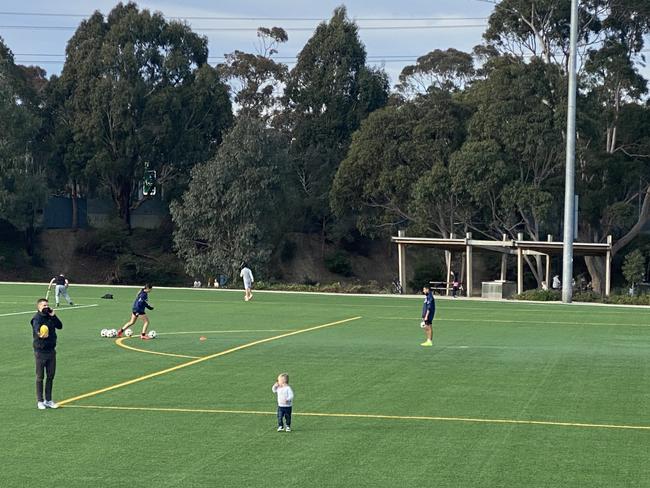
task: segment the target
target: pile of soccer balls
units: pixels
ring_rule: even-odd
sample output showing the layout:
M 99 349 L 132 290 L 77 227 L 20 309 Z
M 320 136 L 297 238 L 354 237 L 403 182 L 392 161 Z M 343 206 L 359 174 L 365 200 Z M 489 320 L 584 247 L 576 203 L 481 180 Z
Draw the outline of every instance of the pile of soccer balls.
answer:
M 99 335 L 103 338 L 113 338 L 117 337 L 118 333 L 116 329 L 102 329 Z M 123 332 L 125 337 L 130 337 L 134 334 L 132 329 L 127 329 Z M 155 330 L 150 330 L 147 335 L 152 339 L 156 338 L 157 334 Z

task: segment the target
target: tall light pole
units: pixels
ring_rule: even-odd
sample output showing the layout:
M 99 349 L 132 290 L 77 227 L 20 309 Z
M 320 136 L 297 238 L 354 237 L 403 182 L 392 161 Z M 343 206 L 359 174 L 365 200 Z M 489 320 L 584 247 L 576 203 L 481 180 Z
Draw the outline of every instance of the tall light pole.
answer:
M 574 227 L 575 189 L 575 158 L 576 136 L 577 67 L 577 48 L 579 13 L 579 0 L 572 0 L 570 45 L 568 105 L 567 119 L 565 189 L 563 250 L 562 299 L 563 303 L 571 303 L 573 291 L 572 287 L 573 275 L 573 243 L 575 231 Z

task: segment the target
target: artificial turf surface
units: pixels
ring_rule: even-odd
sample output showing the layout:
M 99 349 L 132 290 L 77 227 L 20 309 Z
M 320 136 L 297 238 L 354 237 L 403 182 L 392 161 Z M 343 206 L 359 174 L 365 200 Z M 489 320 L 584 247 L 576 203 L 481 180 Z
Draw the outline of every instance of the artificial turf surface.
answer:
M 101 328 L 117 328 L 127 320 L 137 288 L 70 287 L 70 294 L 81 307 L 62 306 L 54 400 L 63 401 L 271 337 L 355 317 L 363 318 L 260 343 L 68 403 L 58 410 L 36 410 L 29 312 L 46 287 L 33 285 L 0 285 L 0 323 L 3 351 L 0 367 L 0 487 L 425 487 L 650 487 L 650 414 L 650 322 L 647 309 L 544 304 L 438 300 L 433 349 L 418 346 L 424 336 L 419 328 L 420 298 L 367 297 L 256 293 L 253 302 L 244 303 L 243 292 L 157 289 L 150 294 L 152 328 L 160 334 L 154 341 L 126 340 L 123 345 L 188 357 L 162 356 L 125 349 L 98 335 Z M 296 394 L 292 433 L 277 433 L 272 385 L 278 373 L 287 371 Z M 98 299 L 107 291 L 116 295 L 114 300 Z

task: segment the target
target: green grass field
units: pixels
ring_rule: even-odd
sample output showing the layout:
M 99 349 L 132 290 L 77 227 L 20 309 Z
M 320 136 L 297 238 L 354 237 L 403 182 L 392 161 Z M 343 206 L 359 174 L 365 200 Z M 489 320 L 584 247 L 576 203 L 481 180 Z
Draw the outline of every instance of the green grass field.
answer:
M 650 469 L 647 463 L 650 441 L 650 320 L 646 309 L 438 300 L 434 348 L 419 347 L 424 337 L 418 325 L 421 299 L 256 293 L 254 301 L 245 304 L 242 292 L 156 289 L 150 294 L 152 327 L 160 334 L 156 340 L 127 339 L 121 348 L 114 339 L 100 339 L 100 328 L 116 328 L 127 320 L 136 289 L 73 287 L 69 291 L 80 307 L 60 309 L 64 327 L 59 336 L 55 399 L 66 404 L 58 410 L 36 410 L 29 312 L 46 287 L 31 285 L 0 285 L 0 324 L 3 348 L 0 370 L 0 487 L 428 487 L 650 487 Z M 278 373 L 288 371 L 295 394 L 293 433 L 276 433 L 275 398 L 270 389 Z M 116 294 L 114 300 L 99 300 L 106 291 Z M 341 321 L 347 321 L 311 330 L 306 329 Z

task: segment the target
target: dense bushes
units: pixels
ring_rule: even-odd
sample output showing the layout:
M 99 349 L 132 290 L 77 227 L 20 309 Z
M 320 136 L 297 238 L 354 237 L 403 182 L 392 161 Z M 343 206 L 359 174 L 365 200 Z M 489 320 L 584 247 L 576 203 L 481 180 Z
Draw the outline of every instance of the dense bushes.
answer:
M 284 291 L 307 292 L 338 293 L 347 293 L 351 294 L 360 293 L 390 293 L 389 289 L 381 286 L 375 281 L 372 280 L 366 283 L 358 283 L 344 284 L 337 282 L 326 284 L 314 283 L 316 284 L 298 284 L 276 283 L 260 281 L 255 283 L 255 288 L 261 290 L 273 290 Z
M 519 300 L 540 301 L 557 301 L 561 300 L 561 292 L 556 290 L 541 290 L 536 289 L 532 290 L 528 290 L 521 294 L 515 296 L 515 298 Z
M 353 276 L 352 265 L 349 257 L 346 252 L 341 251 L 337 251 L 325 257 L 324 262 L 326 269 L 333 273 L 338 274 L 342 276 L 347 277 Z
M 586 303 L 599 303 L 625 305 L 650 305 L 650 294 L 645 294 L 637 296 L 632 296 L 625 294 L 615 294 L 608 297 L 604 297 L 599 294 L 592 292 L 580 292 L 573 295 L 573 302 Z M 556 290 L 528 290 L 523 293 L 514 297 L 519 300 L 540 301 L 561 301 L 561 292 Z
M 108 225 L 88 232 L 84 239 L 78 245 L 76 250 L 78 254 L 102 259 L 111 264 L 110 280 L 116 284 L 141 284 L 145 282 L 151 282 L 161 286 L 179 285 L 185 283 L 185 276 L 179 260 L 170 252 L 171 246 L 171 240 L 169 236 L 169 229 L 163 224 L 159 229 L 135 230 L 129 233 L 128 228 L 120 221 L 111 221 Z
M 76 251 L 80 254 L 90 256 L 95 256 L 101 258 L 114 258 L 117 256 L 131 251 L 128 228 L 120 221 L 113 220 L 105 226 L 90 232 L 78 245 Z

